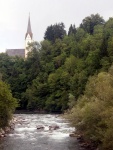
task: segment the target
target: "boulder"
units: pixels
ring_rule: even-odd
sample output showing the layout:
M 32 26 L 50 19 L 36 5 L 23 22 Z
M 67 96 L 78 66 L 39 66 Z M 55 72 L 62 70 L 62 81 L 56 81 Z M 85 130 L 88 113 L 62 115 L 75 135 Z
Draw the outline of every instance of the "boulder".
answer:
M 1 127 L 0 132 L 0 138 L 5 137 L 5 132 Z
M 76 137 L 78 136 L 74 133 L 69 134 L 70 137 Z
M 5 133 L 9 133 L 10 131 L 10 127 L 5 127 Z
M 40 129 L 44 129 L 44 126 L 42 125 L 38 125 L 37 127 L 38 131 Z
M 49 125 L 49 130 L 56 130 L 60 128 L 58 125 L 51 125 L 50 127 Z
M 5 132 L 3 129 L 0 129 L 0 132 L 2 135 L 6 133 Z

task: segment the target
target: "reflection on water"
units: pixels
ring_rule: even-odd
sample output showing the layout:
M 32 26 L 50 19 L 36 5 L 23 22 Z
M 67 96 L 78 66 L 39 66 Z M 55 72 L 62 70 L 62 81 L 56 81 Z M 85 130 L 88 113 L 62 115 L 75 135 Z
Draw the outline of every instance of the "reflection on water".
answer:
M 17 118 L 18 122 L 16 123 L 14 131 L 13 131 L 6 137 L 0 141 L 0 150 L 79 150 L 78 144 L 76 138 L 69 137 L 69 133 L 70 133 L 75 130 L 73 129 L 75 128 L 70 127 L 68 122 L 64 119 L 60 117 L 57 115 L 52 115 L 46 114 L 48 115 L 42 114 L 16 114 L 15 117 Z M 59 128 L 56 130 L 51 130 L 50 131 L 49 126 L 56 126 L 56 124 Z M 43 127 L 39 129 L 36 128 L 39 127 Z

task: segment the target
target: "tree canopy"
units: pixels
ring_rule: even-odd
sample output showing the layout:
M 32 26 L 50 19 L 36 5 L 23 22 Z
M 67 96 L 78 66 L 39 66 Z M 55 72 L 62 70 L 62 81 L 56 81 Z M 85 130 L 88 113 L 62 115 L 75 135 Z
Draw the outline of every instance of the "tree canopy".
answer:
M 80 26 L 82 28 L 86 31 L 91 34 L 93 34 L 94 28 L 96 25 L 101 25 L 105 24 L 105 22 L 103 18 L 99 16 L 101 15 L 97 14 L 93 15 L 95 14 L 92 14 L 92 15 L 85 18 L 83 20 Z
M 53 25 L 47 27 L 44 37 L 45 40 L 48 40 L 52 42 L 55 42 L 56 39 L 63 39 L 63 38 L 66 34 L 66 30 L 64 29 L 65 27 L 64 23 L 60 22 L 62 23 L 60 23 Z

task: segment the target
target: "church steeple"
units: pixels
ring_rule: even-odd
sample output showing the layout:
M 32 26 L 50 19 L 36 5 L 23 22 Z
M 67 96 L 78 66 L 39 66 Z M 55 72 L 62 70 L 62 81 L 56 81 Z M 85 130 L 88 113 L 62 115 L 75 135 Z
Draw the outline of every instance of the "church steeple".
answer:
M 30 15 L 29 13 L 28 23 L 27 30 L 27 31 L 25 35 L 25 58 L 27 58 L 28 50 L 29 43 L 32 43 L 33 41 L 33 34 L 31 28 Z M 30 51 L 30 50 L 29 49 L 29 51 Z
M 32 32 L 30 19 L 30 13 L 29 15 L 28 22 L 27 31 L 25 36 L 25 40 L 28 34 L 31 38 L 32 40 L 33 36 L 33 33 Z

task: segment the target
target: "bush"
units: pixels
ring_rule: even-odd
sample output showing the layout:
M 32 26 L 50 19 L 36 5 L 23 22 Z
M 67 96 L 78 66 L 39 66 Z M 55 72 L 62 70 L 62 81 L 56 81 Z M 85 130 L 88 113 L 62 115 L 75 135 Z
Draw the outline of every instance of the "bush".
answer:
M 113 77 L 112 75 L 108 73 L 103 72 L 101 73 L 100 73 L 96 76 L 90 78 L 86 86 L 86 91 L 85 89 L 84 95 L 79 98 L 76 105 L 72 108 L 68 116 L 76 128 L 86 139 L 97 143 L 98 146 L 100 146 L 100 149 L 105 150 L 109 150 L 113 149 L 113 104 Z
M 17 105 L 16 99 L 12 97 L 12 95 L 8 85 L 5 83 L 1 81 L 0 82 L 0 127 L 4 127 L 8 125 L 10 119 L 11 119 L 13 111 L 15 110 L 15 108 Z

